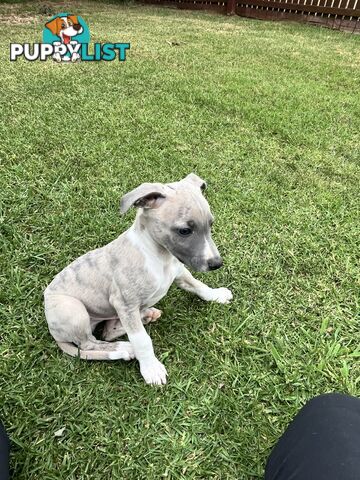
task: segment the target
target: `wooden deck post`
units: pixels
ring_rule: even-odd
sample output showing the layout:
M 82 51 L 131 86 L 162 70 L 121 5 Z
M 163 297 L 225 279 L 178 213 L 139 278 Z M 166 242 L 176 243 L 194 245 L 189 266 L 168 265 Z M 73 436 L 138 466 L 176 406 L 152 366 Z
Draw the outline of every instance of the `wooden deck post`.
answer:
M 226 11 L 227 15 L 235 15 L 236 5 L 236 0 L 227 0 L 227 6 Z

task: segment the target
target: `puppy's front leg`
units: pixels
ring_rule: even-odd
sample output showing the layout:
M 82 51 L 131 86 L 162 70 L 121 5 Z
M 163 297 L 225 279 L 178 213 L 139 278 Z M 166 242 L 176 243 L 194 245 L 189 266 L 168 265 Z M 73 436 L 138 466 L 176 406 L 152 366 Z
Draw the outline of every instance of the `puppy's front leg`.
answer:
M 233 297 L 232 293 L 229 289 L 222 287 L 213 289 L 208 286 L 200 281 L 194 278 L 188 270 L 184 266 L 183 265 L 179 274 L 175 279 L 175 283 L 181 288 L 192 293 L 194 293 L 204 300 L 207 301 L 214 301 L 220 303 L 229 303 Z
M 110 297 L 110 302 L 116 310 L 123 326 L 128 336 L 128 338 L 134 350 L 137 359 L 140 365 L 140 371 L 146 383 L 160 385 L 166 383 L 166 377 L 167 373 L 165 367 L 155 356 L 151 338 L 147 333 L 142 323 L 139 308 L 134 307 L 130 307 L 123 302 L 120 295 L 115 295 Z

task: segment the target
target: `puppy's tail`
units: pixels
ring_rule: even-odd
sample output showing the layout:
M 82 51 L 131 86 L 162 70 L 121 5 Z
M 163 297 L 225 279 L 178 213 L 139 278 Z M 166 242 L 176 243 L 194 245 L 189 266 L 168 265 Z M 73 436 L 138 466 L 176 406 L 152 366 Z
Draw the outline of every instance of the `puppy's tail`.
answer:
M 129 360 L 134 357 L 127 352 L 121 349 L 117 350 L 115 348 L 111 350 L 101 349 L 101 345 L 96 345 L 97 349 L 91 350 L 82 350 L 78 347 L 71 343 L 65 342 L 56 342 L 62 351 L 69 355 L 73 357 L 78 357 L 85 360 L 117 360 L 121 359 L 125 360 Z M 120 342 L 123 343 L 129 343 L 127 342 Z

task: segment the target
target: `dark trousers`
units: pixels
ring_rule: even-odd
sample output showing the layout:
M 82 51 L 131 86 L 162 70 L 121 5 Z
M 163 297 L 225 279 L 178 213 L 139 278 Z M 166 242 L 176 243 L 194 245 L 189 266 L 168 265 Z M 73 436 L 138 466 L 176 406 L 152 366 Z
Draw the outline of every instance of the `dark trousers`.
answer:
M 289 426 L 274 448 L 267 462 L 265 473 L 265 480 L 360 480 L 360 399 L 338 394 L 327 394 L 314 398 L 303 407 Z
M 10 446 L 8 437 L 3 426 L 0 421 L 0 480 L 8 480 L 9 478 L 9 454 Z

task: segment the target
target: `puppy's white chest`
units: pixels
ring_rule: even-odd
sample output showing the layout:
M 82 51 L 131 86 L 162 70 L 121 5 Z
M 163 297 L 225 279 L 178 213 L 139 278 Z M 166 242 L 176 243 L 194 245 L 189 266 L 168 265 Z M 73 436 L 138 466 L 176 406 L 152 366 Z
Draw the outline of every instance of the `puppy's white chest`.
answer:
M 159 254 L 159 249 L 154 244 L 152 240 L 146 235 L 139 236 L 139 232 L 134 229 L 129 229 L 127 236 L 131 243 L 142 255 L 144 265 L 143 280 L 145 285 L 146 298 L 142 300 L 143 304 L 142 307 L 145 308 L 152 306 L 165 296 L 171 285 L 180 272 L 181 264 L 176 258 L 168 254 L 163 255 Z
M 176 260 L 169 263 L 163 264 L 151 261 L 147 262 L 146 266 L 152 278 L 153 283 L 153 287 L 152 291 L 150 295 L 146 301 L 146 307 L 149 307 L 155 304 L 162 298 L 166 295 L 171 285 L 174 281 L 179 271 L 179 262 L 175 259 Z

